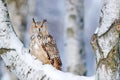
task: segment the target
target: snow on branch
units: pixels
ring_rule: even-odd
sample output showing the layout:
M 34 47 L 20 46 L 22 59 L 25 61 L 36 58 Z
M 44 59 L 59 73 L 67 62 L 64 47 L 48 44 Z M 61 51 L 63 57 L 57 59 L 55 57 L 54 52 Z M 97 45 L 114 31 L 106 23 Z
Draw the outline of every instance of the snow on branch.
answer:
M 0 54 L 3 60 L 6 65 L 7 68 L 12 72 L 21 80 L 94 80 L 94 76 L 92 77 L 88 77 L 73 75 L 74 74 L 64 72 L 57 70 L 50 65 L 43 65 L 42 63 L 29 53 L 28 49 L 26 49 L 21 41 L 19 40 L 14 31 L 10 21 L 8 11 L 5 3 L 4 0 L 0 0 L 0 14 L 1 12 L 0 17 Z

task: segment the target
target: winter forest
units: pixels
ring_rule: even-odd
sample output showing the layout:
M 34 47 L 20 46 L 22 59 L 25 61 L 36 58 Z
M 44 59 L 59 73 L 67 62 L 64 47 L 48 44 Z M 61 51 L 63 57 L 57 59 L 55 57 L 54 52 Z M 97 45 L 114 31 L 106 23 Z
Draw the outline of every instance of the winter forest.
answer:
M 120 80 L 120 22 L 120 0 L 0 0 L 0 80 Z

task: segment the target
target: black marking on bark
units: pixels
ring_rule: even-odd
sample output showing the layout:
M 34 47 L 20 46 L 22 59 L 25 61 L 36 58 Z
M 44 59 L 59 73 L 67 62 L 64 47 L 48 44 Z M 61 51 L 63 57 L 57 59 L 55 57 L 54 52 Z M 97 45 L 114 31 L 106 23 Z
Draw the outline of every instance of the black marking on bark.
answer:
M 4 21 L 0 21 L 3 22 L 11 22 L 8 20 Z M 9 15 L 9 14 L 8 13 L 8 15 Z
M 98 42 L 98 38 L 96 42 L 96 43 L 98 47 L 99 53 L 100 51 L 101 58 L 103 58 L 104 57 L 102 49 L 99 44 Z
M 119 60 L 118 60 L 120 64 L 120 34 L 119 32 L 119 37 L 118 48 L 118 52 L 119 58 L 118 56 Z M 119 79 L 120 77 L 120 66 L 118 67 L 119 73 Z
M 6 1 L 2 0 L 0 0 L 4 3 Z
M 31 67 L 27 73 L 27 78 L 28 76 L 31 72 L 32 68 L 31 70 Z
M 73 28 L 68 28 L 67 31 L 67 36 L 70 37 L 75 37 L 75 32 Z
M 69 15 L 71 19 L 77 20 L 76 19 L 76 15 L 72 14 L 70 15 Z
M 6 66 L 7 70 L 11 72 L 11 67 L 10 66 Z
M 114 72 L 118 71 L 118 62 L 119 64 L 118 59 L 118 53 L 117 48 L 118 50 L 118 42 L 108 54 L 106 58 L 101 58 L 98 63 L 97 66 L 97 68 L 103 66 L 101 65 L 105 65 L 106 71 L 110 69 L 111 69 L 113 73 Z
M 119 34 L 119 48 L 118 49 L 119 56 L 120 56 L 120 34 Z M 120 58 L 120 57 L 119 58 Z
M 7 18 L 9 18 L 9 14 L 7 12 Z M 8 22 L 10 22 L 9 20 Z
M 100 16 L 99 23 L 101 26 L 102 22 L 103 18 L 101 17 Z M 102 13 L 102 10 L 101 11 Z
M 47 79 L 50 80 L 50 78 Z
M 11 51 L 15 51 L 15 49 L 3 48 L 0 49 L 0 54 L 6 53 Z
M 93 34 L 91 38 L 91 39 L 90 43 L 94 51 L 96 51 L 97 47 L 96 44 L 97 38 L 97 34 Z
M 4 6 L 7 7 L 7 5 L 8 4 L 4 3 Z
M 93 34 L 91 41 L 91 44 L 94 51 L 96 53 L 97 48 L 98 49 L 102 59 L 103 58 L 104 58 L 103 52 L 99 44 L 98 43 L 98 38 L 97 34 Z
M 47 76 L 45 75 L 43 76 L 42 76 L 41 80 L 45 80 L 43 79 Z
M 102 34 L 99 36 L 98 35 L 99 38 L 103 36 L 107 33 L 115 26 L 115 23 L 116 19 L 110 26 L 107 31 Z
M 11 63 L 11 67 L 12 65 L 11 69 L 14 70 L 16 69 L 16 64 L 15 63 Z

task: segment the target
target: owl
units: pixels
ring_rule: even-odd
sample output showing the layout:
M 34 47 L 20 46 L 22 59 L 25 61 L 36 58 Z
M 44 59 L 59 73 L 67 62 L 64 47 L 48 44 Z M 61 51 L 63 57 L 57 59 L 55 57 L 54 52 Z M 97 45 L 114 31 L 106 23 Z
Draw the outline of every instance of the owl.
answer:
M 45 25 L 46 21 L 47 20 L 44 20 L 40 22 L 36 22 L 35 19 L 33 19 L 32 26 L 30 30 L 31 34 L 30 32 L 30 47 L 29 49 L 31 54 L 33 55 L 38 59 L 44 63 L 42 64 L 49 64 L 53 65 L 56 69 L 61 70 L 61 67 L 62 65 L 58 50 L 56 44 L 55 40 L 53 38 L 48 32 L 47 26 Z

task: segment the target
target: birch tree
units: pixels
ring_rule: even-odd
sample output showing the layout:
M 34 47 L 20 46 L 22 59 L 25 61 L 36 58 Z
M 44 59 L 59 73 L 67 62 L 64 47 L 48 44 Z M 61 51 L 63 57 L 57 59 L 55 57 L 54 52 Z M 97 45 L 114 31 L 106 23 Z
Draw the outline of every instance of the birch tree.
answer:
M 79 76 L 68 73 L 67 73 L 60 71 L 57 70 L 50 65 L 43 65 L 42 62 L 41 62 L 29 53 L 28 49 L 25 48 L 23 44 L 18 38 L 14 31 L 11 23 L 9 17 L 8 11 L 5 3 L 4 0 L 0 0 L 0 14 L 1 12 L 0 17 L 0 54 L 8 70 L 12 72 L 21 80 L 94 80 L 94 76 L 92 77 L 87 78 L 89 77 L 87 77 Z
M 76 74 L 83 75 L 85 73 L 85 69 L 84 64 L 81 58 L 82 56 L 83 58 L 84 51 L 84 47 L 83 34 L 84 36 L 83 31 L 83 20 L 84 22 L 83 18 L 84 14 L 83 16 L 84 9 L 83 11 L 84 7 L 83 9 L 83 1 L 85 0 L 65 0 L 65 34 L 64 32 L 65 36 L 64 40 L 65 42 L 65 48 L 64 46 L 65 52 L 64 51 L 65 55 L 66 63 L 65 68 L 66 70 Z
M 101 10 L 100 22 L 99 26 L 100 25 L 96 30 L 93 36 L 92 37 L 91 43 L 96 56 L 97 69 L 96 70 L 96 80 L 119 80 L 119 57 L 120 51 L 119 53 L 120 46 L 118 45 L 120 40 L 119 36 L 120 34 L 119 35 L 120 26 L 119 28 L 120 22 L 120 0 L 103 0 L 103 6 Z
M 23 41 L 24 39 L 23 38 L 25 33 L 24 29 L 25 30 L 26 23 L 26 19 L 27 11 L 26 10 L 28 9 L 24 9 L 27 7 L 27 1 L 25 0 L 6 0 L 6 1 L 8 4 L 8 8 L 10 15 L 12 23 L 14 26 L 15 31 L 16 31 L 19 38 Z M 1 61 L 0 65 L 1 63 L 1 67 L 0 68 L 3 70 L 0 70 L 0 74 L 1 73 L 3 78 L 7 76 L 9 74 L 4 65 L 3 61 Z M 13 76 L 11 74 L 10 72 L 10 76 Z M 12 79 L 10 80 L 14 80 L 16 79 Z M 4 80 L 6 80 L 5 78 Z

